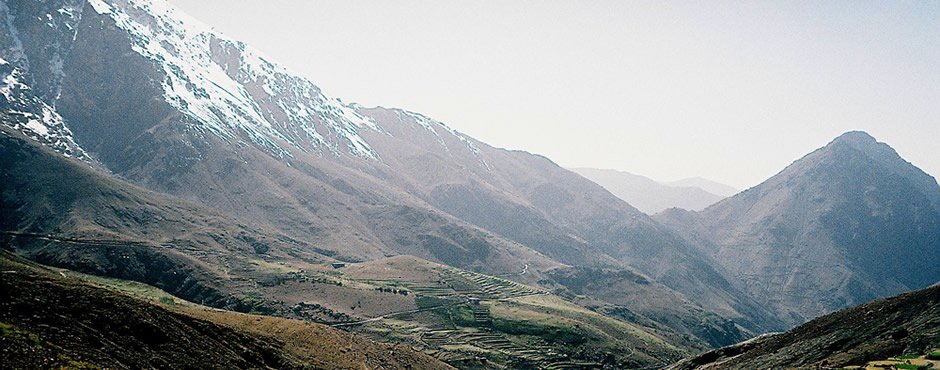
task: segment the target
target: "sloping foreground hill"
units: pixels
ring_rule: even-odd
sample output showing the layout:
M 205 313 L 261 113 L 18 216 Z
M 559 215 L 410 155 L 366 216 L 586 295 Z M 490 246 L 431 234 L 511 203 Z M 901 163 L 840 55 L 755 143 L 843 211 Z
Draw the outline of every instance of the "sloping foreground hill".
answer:
M 672 369 L 738 369 L 801 368 L 839 368 L 852 365 L 863 365 L 867 362 L 906 354 L 922 354 L 934 348 L 940 347 L 940 284 L 929 288 L 850 308 L 818 318 L 784 333 L 759 337 L 750 341 L 708 352 L 673 365 Z
M 321 325 L 291 320 L 240 314 L 216 310 L 184 314 L 128 296 L 114 290 L 97 287 L 21 260 L 3 251 L 0 255 L 0 289 L 4 298 L 0 306 L 0 361 L 4 367 L 21 368 L 303 368 L 330 369 L 366 368 L 375 369 L 438 369 L 451 367 L 406 347 L 381 344 Z

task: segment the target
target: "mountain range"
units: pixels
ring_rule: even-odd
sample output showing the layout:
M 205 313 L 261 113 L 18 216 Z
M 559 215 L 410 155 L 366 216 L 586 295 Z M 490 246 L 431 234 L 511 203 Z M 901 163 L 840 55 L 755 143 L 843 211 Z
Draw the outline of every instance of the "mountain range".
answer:
M 0 205 L 3 248 L 41 263 L 91 274 L 146 283 L 193 302 L 217 308 L 323 322 L 378 339 L 408 343 L 454 366 L 543 366 L 578 361 L 624 367 L 662 366 L 693 352 L 728 345 L 765 332 L 782 330 L 833 310 L 932 284 L 940 279 L 937 261 L 921 257 L 940 250 L 940 188 L 933 179 L 863 132 L 849 132 L 760 185 L 722 200 L 731 190 L 693 179 L 681 183 L 711 189 L 717 203 L 647 215 L 608 189 L 539 155 L 492 147 L 427 116 L 399 108 L 366 107 L 329 96 L 308 79 L 292 73 L 249 46 L 226 37 L 159 0 L 5 0 L 0 5 L 0 128 Z M 483 297 L 485 310 L 465 302 L 466 297 Z M 532 322 L 576 324 L 535 326 Z M 467 357 L 466 345 L 480 352 Z
M 647 177 L 622 171 L 582 168 L 574 168 L 570 170 L 602 186 L 616 196 L 647 214 L 653 215 L 670 208 L 679 208 L 695 211 L 700 211 L 717 202 L 738 192 L 732 187 L 701 178 L 691 178 L 669 183 L 662 183 Z

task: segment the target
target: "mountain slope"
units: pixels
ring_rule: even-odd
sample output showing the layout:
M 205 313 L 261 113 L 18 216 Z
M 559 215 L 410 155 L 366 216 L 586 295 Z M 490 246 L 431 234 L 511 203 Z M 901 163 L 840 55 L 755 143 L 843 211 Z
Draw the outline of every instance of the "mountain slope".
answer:
M 671 329 L 642 316 L 629 321 L 604 316 L 533 287 L 408 256 L 345 265 L 342 270 L 331 267 L 336 260 L 313 247 L 273 232 L 249 227 L 205 207 L 139 188 L 90 168 L 89 164 L 65 157 L 7 127 L 0 127 L 0 240 L 5 248 L 42 263 L 100 276 L 113 277 L 153 285 L 176 296 L 211 307 L 333 324 L 383 340 L 410 345 L 456 365 L 475 367 L 484 359 L 498 363 L 534 363 L 546 365 L 567 359 L 613 363 L 631 367 L 667 364 L 689 353 L 662 338 L 666 337 L 701 348 L 711 347 L 696 338 L 682 337 Z M 285 328 L 280 320 L 226 315 L 226 321 L 247 323 L 249 331 L 265 331 L 250 324 L 283 329 L 305 341 L 310 339 L 294 323 Z M 425 339 L 425 335 L 453 327 L 460 348 Z M 490 320 L 473 320 L 472 309 L 492 306 Z M 515 339 L 513 347 L 492 348 L 491 340 L 507 341 L 506 337 Z M 532 275 L 523 264 L 512 276 Z M 465 355 L 470 348 L 490 355 L 482 357 Z M 531 356 L 534 350 L 552 349 L 547 356 Z M 486 300 L 471 307 L 467 296 Z M 540 319 L 540 325 L 525 324 L 533 315 Z M 197 313 L 201 317 L 213 320 L 213 314 Z M 569 335 L 556 340 L 560 330 Z
M 940 188 L 935 179 L 902 159 L 893 149 L 862 132 L 849 132 L 794 163 L 767 181 L 719 203 L 698 214 L 670 211 L 658 218 L 702 246 L 704 251 L 721 264 L 743 289 L 792 317 L 794 323 L 837 309 L 933 284 L 940 279 L 940 264 L 934 259 L 924 257 L 940 249 Z
M 572 264 L 634 269 L 687 297 L 695 297 L 704 309 L 732 319 L 756 333 L 780 326 L 771 313 L 734 287 L 704 254 L 660 224 L 597 185 L 539 156 L 489 147 L 424 116 L 402 110 L 345 105 L 324 93 L 310 81 L 290 73 L 238 41 L 230 40 L 170 7 L 164 0 L 60 0 L 41 2 L 12 0 L 0 7 L 6 31 L 0 41 L 1 56 L 18 70 L 32 93 L 59 113 L 78 145 L 110 172 L 143 187 L 194 202 L 225 214 L 241 223 L 299 244 L 302 253 L 350 262 L 369 261 L 395 255 L 406 255 L 535 284 L 550 270 Z
M 700 211 L 726 197 L 711 193 L 701 188 L 693 186 L 664 184 L 643 176 L 620 171 L 583 168 L 575 168 L 570 170 L 600 185 L 621 199 L 629 203 L 645 213 L 653 215 L 669 208 L 680 208 L 695 211 Z
M 4 9 L 11 19 L 9 34 L 19 39 L 10 46 L 10 64 L 23 71 L 23 79 L 36 95 L 48 99 L 72 129 L 76 140 L 110 171 L 151 189 L 186 198 L 282 233 L 350 261 L 374 259 L 394 254 L 412 254 L 446 263 L 503 273 L 517 270 L 520 258 L 541 269 L 558 265 L 535 252 L 456 220 L 375 177 L 387 169 L 360 135 L 361 130 L 378 128 L 334 98 L 323 95 L 315 85 L 274 65 L 243 44 L 225 38 L 160 1 L 59 1 L 41 3 L 12 1 Z M 55 49 L 40 45 L 58 43 Z
M 705 353 L 675 365 L 670 368 L 683 369 L 796 368 L 841 368 L 851 365 L 863 365 L 867 362 L 901 355 L 922 354 L 940 347 L 940 285 L 929 288 L 843 310 L 816 319 L 781 334 L 763 336 L 747 342 Z
M 333 260 L 310 249 L 307 245 L 275 233 L 250 227 L 205 207 L 157 194 L 104 175 L 84 163 L 64 158 L 13 130 L 0 126 L 0 240 L 18 253 L 43 263 L 94 274 L 139 281 L 159 287 L 185 299 L 220 308 L 247 310 L 254 308 L 239 298 L 239 292 L 255 286 L 250 280 L 231 279 L 232 275 L 255 275 L 252 261 L 284 259 L 323 262 Z
M 0 361 L 11 368 L 161 368 L 293 368 L 344 369 L 353 368 L 396 369 L 405 368 L 442 369 L 450 367 L 429 357 L 400 346 L 383 345 L 320 325 L 295 321 L 244 315 L 223 311 L 201 311 L 193 309 L 194 314 L 187 314 L 132 298 L 114 290 L 97 287 L 53 271 L 19 260 L 5 252 L 0 252 L 0 264 L 4 277 L 0 282 L 4 300 L 0 307 L 0 348 Z M 263 331 L 252 328 L 264 325 L 276 327 L 278 331 Z M 291 331 L 302 329 L 306 334 L 300 337 Z M 348 348 L 341 352 L 335 349 L 340 346 Z
M 758 332 L 780 327 L 779 322 L 765 309 L 735 289 L 704 255 L 666 228 L 596 184 L 561 167 L 546 158 L 524 152 L 495 148 L 451 130 L 444 124 L 414 112 L 379 107 L 367 108 L 356 106 L 358 112 L 376 122 L 383 132 L 363 131 L 363 135 L 393 171 L 382 174 L 384 178 L 434 206 L 454 216 L 534 249 L 565 264 L 583 266 L 602 266 L 636 270 L 689 297 L 696 297 L 697 302 L 706 309 L 732 319 L 751 330 Z
M 13 128 L 34 140 L 40 142 L 67 157 L 74 157 L 87 161 L 93 160 L 74 140 L 71 132 L 55 109 L 36 96 L 31 88 L 20 80 L 24 73 L 5 60 L 0 58 L 0 104 L 4 109 L 0 110 L 0 120 L 7 126 Z

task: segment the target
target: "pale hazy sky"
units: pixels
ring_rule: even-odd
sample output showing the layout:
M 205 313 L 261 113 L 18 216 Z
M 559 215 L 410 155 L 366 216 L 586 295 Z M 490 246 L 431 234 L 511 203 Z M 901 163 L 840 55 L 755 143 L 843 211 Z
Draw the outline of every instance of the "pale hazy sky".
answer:
M 861 129 L 892 145 L 904 157 L 934 176 L 940 176 L 940 1 L 723 1 L 439 1 L 169 0 L 180 8 L 230 37 L 243 40 L 290 69 L 313 80 L 330 95 L 369 106 L 400 107 L 421 112 L 492 145 L 544 154 L 563 166 L 619 169 L 669 181 L 698 175 L 742 188 L 753 186 L 846 130 Z

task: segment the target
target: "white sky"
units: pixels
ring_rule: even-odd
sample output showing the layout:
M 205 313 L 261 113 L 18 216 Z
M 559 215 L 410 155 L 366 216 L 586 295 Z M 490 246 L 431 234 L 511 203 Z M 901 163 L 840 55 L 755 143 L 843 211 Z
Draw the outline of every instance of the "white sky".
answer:
M 931 174 L 940 176 L 940 1 L 708 1 L 524 1 L 200 0 L 169 0 L 183 10 L 229 36 L 247 42 L 290 69 L 313 80 L 329 94 L 369 106 L 400 107 L 421 112 L 492 145 L 543 154 L 564 166 L 620 169 L 666 181 L 698 175 L 742 188 L 753 186 L 843 132 L 859 128 L 892 145 L 902 156 Z

